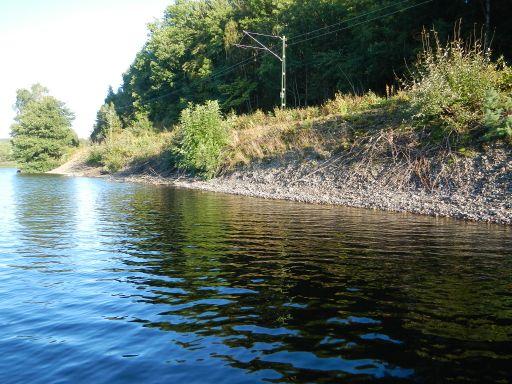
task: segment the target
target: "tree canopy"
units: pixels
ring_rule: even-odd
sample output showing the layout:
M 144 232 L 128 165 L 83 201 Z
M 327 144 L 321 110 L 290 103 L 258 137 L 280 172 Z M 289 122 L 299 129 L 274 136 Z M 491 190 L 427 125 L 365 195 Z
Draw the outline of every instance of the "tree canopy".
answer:
M 97 113 L 96 122 L 94 126 L 93 131 L 91 134 L 91 139 L 94 141 L 100 141 L 106 138 L 107 136 L 119 131 L 122 129 L 122 124 L 120 119 L 115 109 L 114 103 L 110 102 L 110 103 L 102 105 L 100 109 Z
M 13 155 L 22 171 L 31 173 L 38 172 L 44 172 L 58 166 L 68 149 L 78 145 L 78 138 L 71 128 L 71 123 L 74 118 L 73 113 L 66 107 L 64 103 L 49 95 L 47 89 L 39 84 L 35 84 L 29 89 L 21 89 L 17 91 L 17 99 L 14 107 L 17 113 L 15 121 L 11 128 Z
M 457 20 L 462 19 L 463 33 L 487 31 L 493 38 L 493 45 L 496 55 L 510 55 L 512 44 L 508 36 L 512 35 L 511 13 L 509 0 L 434 0 L 430 1 L 418 0 L 178 0 L 167 8 L 162 19 L 150 25 L 148 40 L 123 77 L 122 86 L 115 92 L 110 90 L 106 100 L 107 105 L 113 104 L 124 125 L 128 125 L 139 114 L 145 114 L 156 127 L 166 127 L 178 120 L 180 113 L 190 102 L 201 103 L 211 99 L 219 100 L 222 110 L 242 113 L 258 109 L 271 110 L 278 104 L 280 85 L 280 62 L 274 57 L 261 51 L 247 51 L 234 46 L 242 40 L 244 30 L 287 36 L 288 103 L 291 107 L 318 104 L 330 98 L 337 92 L 361 93 L 370 90 L 383 94 L 386 86 L 396 83 L 396 77 L 405 73 L 421 48 L 422 29 L 435 27 L 442 39 L 449 37 Z M 265 43 L 271 45 L 280 42 L 261 36 Z

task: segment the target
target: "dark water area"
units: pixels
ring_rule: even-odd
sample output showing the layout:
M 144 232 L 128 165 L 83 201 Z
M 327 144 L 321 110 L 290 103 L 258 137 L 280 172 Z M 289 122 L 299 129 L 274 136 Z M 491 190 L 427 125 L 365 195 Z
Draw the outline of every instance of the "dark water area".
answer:
M 114 183 L 99 179 L 17 175 L 13 169 L 0 169 L 0 383 L 449 383 L 508 383 L 512 378 L 512 232 L 510 227 L 402 214 L 264 200 L 145 185 Z

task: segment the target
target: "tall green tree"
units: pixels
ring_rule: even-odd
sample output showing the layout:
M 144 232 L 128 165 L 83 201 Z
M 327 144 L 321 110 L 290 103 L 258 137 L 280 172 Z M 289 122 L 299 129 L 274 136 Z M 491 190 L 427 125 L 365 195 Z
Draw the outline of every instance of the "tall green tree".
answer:
M 73 113 L 66 107 L 64 103 L 49 95 L 47 89 L 36 83 L 29 89 L 21 89 L 17 91 L 17 99 L 14 107 L 17 113 L 15 121 L 11 128 L 13 155 L 19 167 L 23 172 L 32 173 L 44 172 L 56 167 L 60 164 L 65 154 L 73 147 L 78 146 L 78 138 L 71 128 L 71 124 L 74 118 Z
M 100 109 L 97 113 L 96 122 L 94 126 L 93 132 L 91 134 L 91 140 L 97 142 L 102 141 L 114 133 L 121 131 L 122 127 L 122 123 L 115 109 L 115 106 L 113 102 L 109 102 L 111 103 L 106 103 L 100 107 Z
M 208 100 L 219 100 L 223 113 L 232 110 L 243 113 L 257 109 L 272 110 L 279 102 L 281 63 L 270 54 L 239 49 L 235 46 L 243 36 L 243 30 L 288 36 L 287 60 L 288 104 L 292 107 L 319 104 L 330 98 L 337 92 L 363 93 L 369 90 L 382 93 L 408 70 L 408 65 L 414 62 L 421 45 L 421 30 L 434 27 L 443 41 L 452 35 L 455 22 L 462 19 L 463 37 L 481 30 L 492 35 L 492 48 L 496 55 L 504 55 L 506 59 L 512 59 L 512 29 L 510 0 L 433 0 L 427 3 L 423 0 L 177 0 L 166 9 L 161 20 L 150 25 L 148 40 L 124 76 L 122 86 L 115 92 L 109 92 L 106 103 L 113 102 L 124 125 L 128 127 L 139 113 L 147 115 L 155 127 L 165 128 L 178 121 L 181 111 L 191 102 L 200 104 Z M 260 36 L 266 43 L 279 50 L 279 41 Z

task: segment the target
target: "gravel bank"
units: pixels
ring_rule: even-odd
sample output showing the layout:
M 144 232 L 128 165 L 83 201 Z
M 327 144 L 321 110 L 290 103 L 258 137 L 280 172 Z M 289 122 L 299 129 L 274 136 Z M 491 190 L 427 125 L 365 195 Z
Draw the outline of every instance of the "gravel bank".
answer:
M 172 185 L 180 187 L 272 199 L 283 199 L 310 203 L 331 204 L 382 210 L 414 213 L 512 225 L 512 155 L 510 150 L 502 148 L 495 148 L 471 158 L 461 159 L 450 165 L 450 178 L 440 187 L 433 189 L 425 188 L 416 183 L 397 184 L 396 180 L 404 170 L 400 165 L 383 162 L 374 164 L 337 164 L 335 158 L 320 161 L 310 158 L 287 158 L 254 164 L 208 181 L 179 177 L 174 174 L 162 176 L 151 168 L 149 172 L 131 171 L 109 176 L 101 175 L 99 169 L 90 167 L 76 157 L 68 165 L 52 172 L 56 173 L 77 176 L 107 177 L 117 181 L 141 182 Z

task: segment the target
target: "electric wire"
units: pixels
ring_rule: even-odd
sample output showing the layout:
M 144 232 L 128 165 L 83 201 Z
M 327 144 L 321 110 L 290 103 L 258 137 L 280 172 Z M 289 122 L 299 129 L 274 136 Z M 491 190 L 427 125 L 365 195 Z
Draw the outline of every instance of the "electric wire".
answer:
M 258 52 L 253 56 L 245 59 L 231 66 L 222 69 L 202 79 L 193 81 L 191 85 L 198 85 L 207 81 L 210 81 L 216 78 L 231 72 L 237 68 L 242 66 L 253 60 L 258 56 L 259 52 Z M 140 100 L 140 102 L 144 104 L 164 98 L 168 97 L 181 92 L 181 89 L 177 89 L 172 91 L 165 93 L 161 95 L 150 98 Z M 123 106 L 115 107 L 118 111 L 127 109 L 133 107 L 133 103 L 131 104 L 127 104 Z
M 301 40 L 288 44 L 288 46 L 292 46 L 298 44 L 311 40 L 331 34 L 337 32 L 348 29 L 373 21 L 386 17 L 417 7 L 431 2 L 435 0 L 428 0 L 421 2 L 392 12 L 362 21 L 351 25 L 336 29 L 332 31 L 327 32 Z
M 374 13 L 382 11 L 386 9 L 391 8 L 398 5 L 412 1 L 413 0 L 402 0 L 395 3 L 370 11 L 363 13 L 348 19 L 345 19 L 339 22 L 319 28 L 315 30 L 310 31 L 297 35 L 292 36 L 288 38 L 289 41 L 304 36 L 308 35 L 313 34 L 320 31 L 331 28 L 338 25 L 344 24 L 351 21 L 356 20 Z
M 432 2 L 433 0 L 425 0 L 425 1 L 411 5 L 407 7 L 401 8 L 392 12 L 362 21 L 357 23 L 330 31 L 287 44 L 287 46 L 292 46 L 337 32 L 348 29 L 395 14 Z M 257 51 L 253 56 L 243 60 L 226 68 L 224 68 L 202 79 L 194 81 L 191 85 L 198 85 L 229 73 L 255 59 L 263 51 Z M 327 26 L 300 35 L 292 36 L 290 40 L 317 32 L 323 30 L 331 28 L 334 26 L 358 19 L 373 13 L 378 12 L 396 5 L 412 1 L 410 0 L 403 0 L 393 4 L 373 11 L 367 12 L 361 15 Z M 181 92 L 181 89 L 177 89 L 167 93 L 147 99 L 140 100 L 140 102 L 145 103 L 158 100 Z M 122 110 L 133 107 L 133 103 L 122 106 L 116 107 L 116 110 Z M 263 36 L 272 36 L 269 35 L 258 33 L 254 33 Z M 263 55 L 269 54 L 269 51 L 264 51 Z

